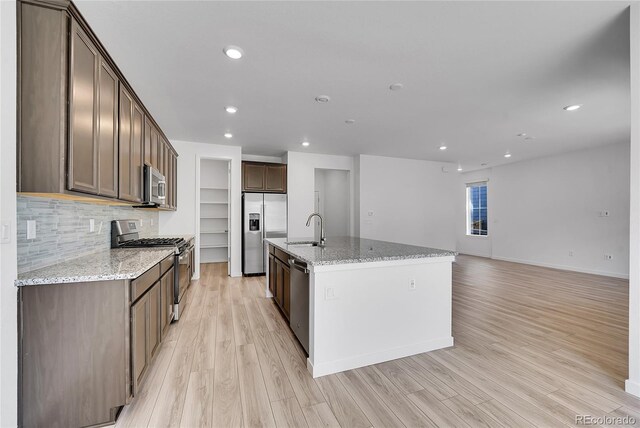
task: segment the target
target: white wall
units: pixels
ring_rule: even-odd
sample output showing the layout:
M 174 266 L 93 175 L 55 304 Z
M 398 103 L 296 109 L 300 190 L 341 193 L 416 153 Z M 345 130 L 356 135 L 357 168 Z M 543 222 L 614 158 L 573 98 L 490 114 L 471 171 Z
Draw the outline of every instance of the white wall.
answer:
M 285 159 L 288 164 L 287 171 L 288 179 L 288 236 L 294 238 L 313 237 L 313 230 L 305 226 L 307 218 L 314 210 L 315 168 L 353 171 L 353 157 L 295 152 L 288 152 Z M 350 173 L 350 194 L 353 194 L 353 173 Z M 350 230 L 353 230 L 353 216 L 350 215 Z M 353 201 L 350 201 L 350 212 L 353 213 Z
M 486 170 L 461 175 L 458 185 L 456 227 L 459 251 L 499 259 L 626 278 L 629 271 L 629 226 L 628 222 L 629 204 L 629 144 L 622 143 L 505 165 Z M 488 178 L 488 205 L 489 237 L 466 237 L 465 183 Z M 610 211 L 610 217 L 600 217 L 600 211 Z M 613 261 L 604 260 L 605 253 L 613 255 Z
M 351 236 L 350 231 L 350 207 L 351 203 L 350 190 L 350 171 L 340 170 L 315 169 L 315 191 L 319 192 L 320 212 L 324 220 L 324 226 L 325 236 L 329 237 L 334 236 Z M 319 219 L 316 222 L 316 235 L 319 235 Z
M 231 231 L 231 276 L 238 276 L 242 275 L 241 204 L 241 147 L 204 143 L 177 141 L 171 141 L 178 154 L 178 210 L 174 212 L 160 212 L 159 234 L 196 234 L 196 264 L 197 268 L 195 278 L 199 277 L 199 237 L 197 233 L 199 225 L 197 208 L 199 187 L 198 180 L 199 163 L 201 158 L 231 159 L 231 219 L 230 223 Z
M 629 299 L 629 377 L 625 383 L 626 391 L 640 397 L 640 4 L 633 2 L 630 7 L 630 64 L 631 134 L 630 161 L 630 227 L 629 240 L 630 246 Z
M 17 425 L 17 290 L 14 285 L 17 273 L 16 216 L 16 98 L 16 75 L 17 71 L 16 54 L 16 1 L 0 1 L 0 172 L 0 223 L 10 222 L 11 226 L 11 242 L 0 245 L 0 341 L 1 345 L 0 360 L 0 426 L 9 427 Z
M 455 231 L 455 195 L 458 177 L 454 164 L 435 162 L 364 155 L 359 155 L 359 163 L 360 237 L 447 249 L 456 249 Z M 448 169 L 448 173 L 443 172 L 443 168 Z

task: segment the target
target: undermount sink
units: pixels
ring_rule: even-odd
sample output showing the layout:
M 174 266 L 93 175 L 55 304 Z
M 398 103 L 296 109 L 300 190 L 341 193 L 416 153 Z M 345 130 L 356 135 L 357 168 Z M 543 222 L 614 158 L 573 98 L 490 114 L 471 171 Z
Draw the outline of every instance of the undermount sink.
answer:
M 321 245 L 316 241 L 287 241 L 286 244 L 290 246 L 298 246 L 317 247 L 321 247 Z

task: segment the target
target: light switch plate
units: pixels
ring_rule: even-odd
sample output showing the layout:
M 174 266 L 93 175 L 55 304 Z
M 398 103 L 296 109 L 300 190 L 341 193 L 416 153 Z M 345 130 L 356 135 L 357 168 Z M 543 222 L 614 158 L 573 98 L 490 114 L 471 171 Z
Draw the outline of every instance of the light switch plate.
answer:
M 2 221 L 0 225 L 0 244 L 6 244 L 11 242 L 11 221 Z
M 90 233 L 95 232 L 95 220 L 93 219 L 89 219 L 89 231 Z
M 27 239 L 35 239 L 36 237 L 36 221 L 34 220 L 27 220 Z

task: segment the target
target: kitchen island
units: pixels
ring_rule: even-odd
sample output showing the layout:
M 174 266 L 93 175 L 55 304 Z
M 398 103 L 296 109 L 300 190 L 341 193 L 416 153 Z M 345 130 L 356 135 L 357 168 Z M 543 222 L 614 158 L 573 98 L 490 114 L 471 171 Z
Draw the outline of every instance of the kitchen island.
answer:
M 292 276 L 294 267 L 305 266 L 308 273 L 308 324 L 307 367 L 314 378 L 351 369 L 452 346 L 454 341 L 451 335 L 452 265 L 457 252 L 351 237 L 328 238 L 325 246 L 313 246 L 310 240 L 275 238 L 265 239 L 265 256 L 273 259 L 276 255 L 282 264 L 288 261 Z M 266 297 L 273 297 L 275 275 L 267 271 Z M 291 281 L 289 294 L 293 297 L 300 294 L 300 281 Z M 293 320 L 298 301 L 292 298 L 289 303 Z

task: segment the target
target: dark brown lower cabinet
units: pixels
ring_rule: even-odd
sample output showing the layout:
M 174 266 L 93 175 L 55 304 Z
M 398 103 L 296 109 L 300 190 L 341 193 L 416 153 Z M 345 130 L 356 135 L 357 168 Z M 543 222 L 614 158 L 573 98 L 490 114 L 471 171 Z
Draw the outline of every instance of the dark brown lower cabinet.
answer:
M 114 421 L 118 411 L 129 400 L 129 285 L 127 280 L 29 286 L 19 287 L 19 420 L 18 425 L 25 427 L 79 427 L 110 424 Z
M 174 294 L 174 269 L 173 267 L 165 273 L 161 280 L 161 310 L 160 320 L 162 336 L 163 338 L 167 331 L 173 316 Z
M 275 257 L 273 254 L 269 254 L 269 289 L 271 293 L 275 296 L 276 271 L 276 266 Z
M 269 262 L 269 288 L 273 295 L 275 301 L 280 308 L 287 319 L 289 319 L 290 313 L 290 270 L 288 262 L 282 260 L 274 255 L 275 254 L 285 255 L 285 253 L 281 251 L 271 251 L 270 247 Z
M 161 326 L 160 313 L 162 281 L 158 280 L 140 299 L 131 306 L 131 344 L 133 383 L 132 388 L 133 395 L 136 394 L 152 359 L 159 348 L 161 340 Z

